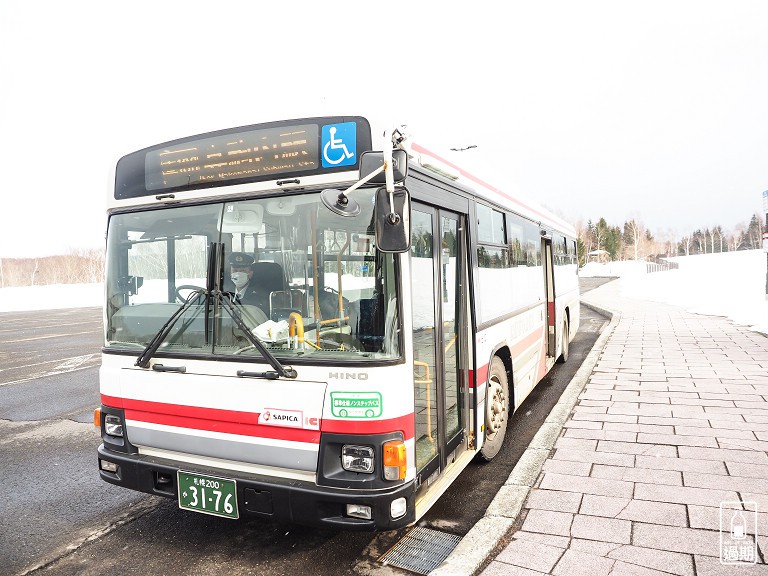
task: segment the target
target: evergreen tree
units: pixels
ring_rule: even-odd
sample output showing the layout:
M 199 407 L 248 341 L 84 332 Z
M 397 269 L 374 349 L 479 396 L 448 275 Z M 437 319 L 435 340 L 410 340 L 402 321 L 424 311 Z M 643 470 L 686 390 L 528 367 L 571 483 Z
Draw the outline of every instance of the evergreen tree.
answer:
M 587 255 L 588 251 L 584 241 L 580 237 L 577 240 L 577 247 L 578 263 L 580 267 L 585 265 L 587 260 Z
M 596 246 L 596 250 L 605 250 L 605 242 L 608 230 L 608 224 L 604 218 L 600 218 L 597 224 L 594 228 L 594 234 Z
M 706 249 L 706 238 L 704 234 L 701 229 L 697 229 L 692 233 L 693 240 L 691 254 L 701 254 L 705 253 Z
M 632 248 L 633 252 L 634 260 L 638 260 L 640 255 L 640 246 L 643 235 L 646 232 L 644 226 L 635 219 L 633 219 L 624 223 L 623 239 L 626 246 Z
M 610 260 L 616 260 L 620 258 L 622 247 L 622 235 L 619 227 L 606 227 L 605 244 L 605 249 L 609 254 Z
M 747 229 L 747 232 L 745 236 L 742 249 L 757 249 L 761 248 L 762 242 L 762 225 L 756 214 L 753 214 Z

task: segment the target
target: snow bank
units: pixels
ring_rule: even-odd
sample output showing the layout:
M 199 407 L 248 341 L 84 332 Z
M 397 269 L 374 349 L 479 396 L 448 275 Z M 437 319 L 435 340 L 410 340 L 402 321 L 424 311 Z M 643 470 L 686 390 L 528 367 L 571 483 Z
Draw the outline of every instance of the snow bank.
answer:
M 0 312 L 6 311 L 44 310 L 51 309 L 87 307 L 101 307 L 103 303 L 104 290 L 102 282 L 97 284 L 69 284 L 23 287 L 10 287 L 0 289 Z
M 669 260 L 678 263 L 680 269 L 646 274 L 644 263 L 628 262 L 602 264 L 590 263 L 578 273 L 585 277 L 614 276 L 623 278 L 622 289 L 624 296 L 635 299 L 657 301 L 679 306 L 696 313 L 728 317 L 738 324 L 747 326 L 756 331 L 768 334 L 768 301 L 766 297 L 766 253 L 760 250 L 744 251 L 670 258 Z
M 620 277 L 640 275 L 646 274 L 646 263 L 641 261 L 618 261 L 605 263 L 589 262 L 579 270 L 579 276 L 584 277 Z

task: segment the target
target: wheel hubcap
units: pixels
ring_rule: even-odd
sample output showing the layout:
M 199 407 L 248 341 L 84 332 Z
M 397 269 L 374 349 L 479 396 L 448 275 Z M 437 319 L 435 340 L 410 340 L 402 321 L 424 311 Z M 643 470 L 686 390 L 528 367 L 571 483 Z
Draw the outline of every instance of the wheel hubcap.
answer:
M 496 433 L 501 429 L 504 419 L 505 398 L 503 389 L 498 380 L 492 378 L 490 384 L 490 396 L 486 412 L 487 427 L 490 434 Z

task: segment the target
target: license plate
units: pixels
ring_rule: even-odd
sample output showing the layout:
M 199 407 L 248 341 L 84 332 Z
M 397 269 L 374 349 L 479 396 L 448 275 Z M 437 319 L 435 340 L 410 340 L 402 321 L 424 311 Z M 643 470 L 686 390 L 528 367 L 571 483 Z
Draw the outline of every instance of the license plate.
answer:
M 237 499 L 236 481 L 189 472 L 177 471 L 178 499 L 179 507 L 183 509 L 218 516 L 234 519 L 239 518 Z

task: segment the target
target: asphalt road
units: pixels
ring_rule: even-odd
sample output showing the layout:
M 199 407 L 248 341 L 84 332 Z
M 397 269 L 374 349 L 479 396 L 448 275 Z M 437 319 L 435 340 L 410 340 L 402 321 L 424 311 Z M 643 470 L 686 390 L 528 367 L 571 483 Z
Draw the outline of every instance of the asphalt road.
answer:
M 101 308 L 5 313 L 0 314 L 0 574 L 15 574 L 59 558 L 74 543 L 82 540 L 106 526 L 146 497 L 120 490 L 97 479 L 95 450 L 100 438 L 93 424 L 93 409 L 99 404 L 98 375 L 101 341 Z
M 308 570 L 313 574 L 407 574 L 375 562 L 405 531 L 378 534 L 342 532 L 253 520 L 233 521 L 180 511 L 175 502 L 128 491 L 102 482 L 97 475 L 95 449 L 100 440 L 92 422 L 92 410 L 98 403 L 98 368 L 101 339 L 101 312 L 98 308 L 44 312 L 0 313 L 0 482 L 0 574 L 163 574 L 292 574 Z M 569 362 L 558 366 L 536 388 L 512 418 L 503 450 L 491 463 L 472 462 L 419 524 L 463 536 L 479 519 L 593 345 L 606 319 L 582 306 L 581 327 L 571 345 Z M 586 279 L 583 292 L 608 279 Z

